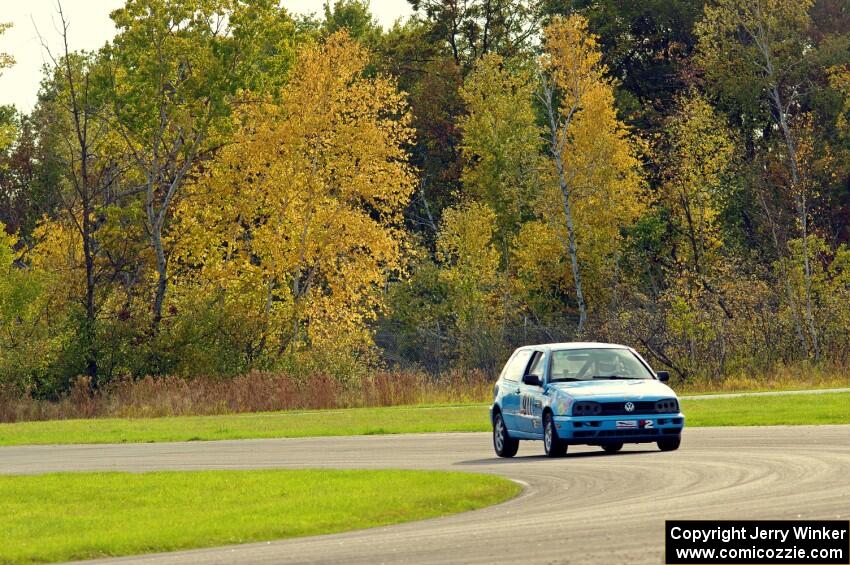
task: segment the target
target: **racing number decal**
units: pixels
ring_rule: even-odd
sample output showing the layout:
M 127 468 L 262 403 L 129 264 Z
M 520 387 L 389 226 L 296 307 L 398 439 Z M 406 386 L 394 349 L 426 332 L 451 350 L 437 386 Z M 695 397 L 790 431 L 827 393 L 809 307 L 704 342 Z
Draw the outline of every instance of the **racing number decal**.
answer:
M 653 429 L 653 421 L 651 420 L 642 420 L 641 423 L 641 427 L 645 429 Z

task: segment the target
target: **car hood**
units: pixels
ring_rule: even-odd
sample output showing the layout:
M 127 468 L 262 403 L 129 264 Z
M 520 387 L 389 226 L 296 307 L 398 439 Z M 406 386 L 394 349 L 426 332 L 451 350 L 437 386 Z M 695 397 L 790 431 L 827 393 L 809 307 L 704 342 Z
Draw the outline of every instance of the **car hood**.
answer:
M 652 400 L 663 398 L 676 397 L 675 392 L 666 385 L 656 380 L 643 379 L 639 380 L 600 380 L 554 383 L 548 386 L 553 389 L 565 393 L 576 399 L 583 399 L 604 400 L 608 398 L 618 400 L 627 399 L 638 400 L 643 399 Z

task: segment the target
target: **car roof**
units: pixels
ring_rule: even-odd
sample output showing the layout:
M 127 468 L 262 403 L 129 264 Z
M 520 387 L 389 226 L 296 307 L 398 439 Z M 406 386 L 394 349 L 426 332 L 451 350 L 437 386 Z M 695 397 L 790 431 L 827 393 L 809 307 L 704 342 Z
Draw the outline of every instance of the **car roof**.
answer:
M 530 345 L 517 348 L 521 350 L 527 349 L 540 350 L 560 350 L 583 349 L 595 348 L 618 349 L 631 349 L 627 346 L 618 344 L 595 342 L 563 342 L 561 343 L 553 343 Z

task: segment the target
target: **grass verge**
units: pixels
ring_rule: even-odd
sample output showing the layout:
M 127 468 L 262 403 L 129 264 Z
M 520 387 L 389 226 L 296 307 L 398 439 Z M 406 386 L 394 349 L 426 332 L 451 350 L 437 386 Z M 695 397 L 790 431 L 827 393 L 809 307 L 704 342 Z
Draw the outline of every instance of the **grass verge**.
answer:
M 412 471 L 265 470 L 261 471 L 223 471 L 127 473 L 76 473 L 0 477 L 0 515 L 4 516 L 0 563 L 51 562 L 234 544 L 345 531 L 446 515 L 498 503 L 519 493 L 518 484 L 495 476 L 463 473 Z
M 99 419 L 26 422 L 0 425 L 0 445 L 98 443 L 151 442 L 322 436 L 390 434 L 402 433 L 488 431 L 490 427 L 486 404 L 468 404 L 451 406 L 418 406 L 308 411 L 274 412 L 212 416 L 170 417 L 143 419 Z M 823 394 L 682 400 L 682 406 L 689 426 L 753 426 L 757 425 L 850 424 L 850 393 L 821 393 Z

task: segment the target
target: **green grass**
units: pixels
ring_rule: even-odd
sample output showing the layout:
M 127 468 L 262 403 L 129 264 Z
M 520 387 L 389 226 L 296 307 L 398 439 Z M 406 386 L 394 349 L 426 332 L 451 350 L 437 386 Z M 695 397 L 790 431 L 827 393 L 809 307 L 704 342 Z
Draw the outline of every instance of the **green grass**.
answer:
M 59 420 L 0 424 L 0 445 L 92 443 L 152 442 L 352 435 L 373 435 L 395 433 L 480 431 L 488 426 L 487 405 L 458 405 L 433 407 L 400 407 L 254 413 L 213 416 L 166 417 L 162 418 Z
M 262 438 L 384 434 L 430 432 L 461 432 L 490 430 L 486 404 L 448 406 L 371 408 L 335 410 L 138 419 L 94 419 L 0 424 L 0 445 L 95 443 L 151 442 Z M 825 393 L 825 394 L 682 400 L 688 426 L 811 424 L 850 424 L 850 393 Z
M 451 514 L 501 502 L 519 493 L 518 484 L 495 476 L 452 472 L 396 471 L 266 470 L 262 471 L 225 471 L 126 473 L 70 473 L 29 476 L 0 476 L 0 514 L 3 518 L 0 563 L 50 562 L 233 544 L 328 533 L 384 525 Z
M 686 425 L 694 427 L 717 426 L 809 425 L 814 424 L 850 424 L 850 393 L 822 393 L 779 396 L 755 396 L 731 398 L 682 400 L 682 409 L 686 417 Z

